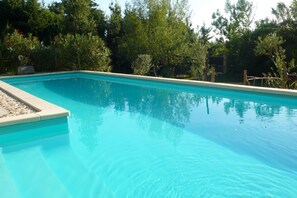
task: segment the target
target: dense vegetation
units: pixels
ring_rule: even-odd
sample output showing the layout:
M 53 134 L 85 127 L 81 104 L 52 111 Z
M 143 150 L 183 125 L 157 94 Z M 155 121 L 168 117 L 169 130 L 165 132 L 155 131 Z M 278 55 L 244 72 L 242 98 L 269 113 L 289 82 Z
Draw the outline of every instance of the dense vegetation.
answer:
M 153 75 L 172 77 L 183 74 L 195 79 L 203 79 L 208 70 L 208 57 L 226 55 L 228 68 L 227 76 L 241 76 L 244 69 L 248 69 L 249 74 L 260 75 L 283 78 L 286 72 L 294 72 L 296 67 L 294 61 L 297 57 L 297 0 L 292 0 L 290 7 L 280 2 L 272 10 L 272 15 L 265 19 L 253 23 L 254 7 L 252 3 L 247 0 L 239 0 L 234 4 L 227 0 L 224 12 L 218 10 L 213 13 L 212 27 L 203 26 L 195 30 L 192 26 L 189 7 L 186 0 L 131 0 L 123 9 L 116 3 L 110 3 L 110 12 L 108 16 L 93 0 L 63 0 L 46 6 L 35 0 L 1 0 L 0 5 L 0 73 L 15 72 L 18 65 L 18 55 L 24 55 L 26 64 L 34 65 L 37 71 L 50 71 L 84 69 Z M 286 87 L 288 79 L 284 79 L 272 86 Z

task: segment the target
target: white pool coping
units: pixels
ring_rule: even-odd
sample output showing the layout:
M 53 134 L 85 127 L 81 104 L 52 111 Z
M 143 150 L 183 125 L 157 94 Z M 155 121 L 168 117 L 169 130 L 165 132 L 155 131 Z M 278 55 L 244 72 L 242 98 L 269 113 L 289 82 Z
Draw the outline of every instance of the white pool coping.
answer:
M 154 81 L 158 82 L 175 83 L 173 84 L 189 85 L 205 87 L 212 88 L 218 88 L 232 90 L 244 91 L 256 93 L 261 93 L 277 95 L 297 97 L 297 90 L 282 89 L 274 88 L 260 87 L 244 85 L 240 85 L 224 83 L 217 83 L 202 81 L 191 80 L 181 79 L 165 78 L 159 77 L 143 76 L 127 74 L 101 72 L 82 70 L 83 71 L 78 71 L 76 72 L 91 74 L 97 74 L 105 76 L 115 77 L 126 78 L 144 80 Z
M 66 117 L 70 115 L 70 112 L 60 107 L 41 99 L 30 94 L 17 88 L 6 83 L 2 81 L 0 81 L 0 88 L 18 100 L 24 103 L 34 109 L 37 112 L 20 115 L 8 117 L 0 118 L 0 127 L 8 126 L 12 125 L 21 124 L 40 121 L 45 120 L 57 118 Z
M 2 81 L 1 79 L 10 78 L 18 78 L 27 77 L 42 76 L 54 74 L 67 74 L 76 73 L 95 74 L 105 76 L 124 78 L 142 80 L 171 83 L 183 85 L 188 85 L 205 87 L 214 88 L 226 89 L 230 90 L 245 91 L 255 93 L 260 93 L 287 96 L 297 97 L 297 90 L 280 89 L 276 88 L 257 87 L 253 86 L 241 85 L 222 83 L 216 83 L 201 81 L 178 79 L 166 78 L 158 77 L 144 76 L 127 74 L 104 72 L 91 71 L 85 70 L 80 70 L 76 71 L 56 72 L 51 73 L 35 74 L 23 76 L 4 76 L 0 77 L 0 83 L 0 88 L 31 107 L 38 112 L 33 113 L 10 117 L 0 118 L 0 127 L 5 126 L 38 121 L 43 120 L 55 118 L 66 117 L 70 115 L 70 112 L 62 108 L 32 95 L 28 93 L 10 85 Z

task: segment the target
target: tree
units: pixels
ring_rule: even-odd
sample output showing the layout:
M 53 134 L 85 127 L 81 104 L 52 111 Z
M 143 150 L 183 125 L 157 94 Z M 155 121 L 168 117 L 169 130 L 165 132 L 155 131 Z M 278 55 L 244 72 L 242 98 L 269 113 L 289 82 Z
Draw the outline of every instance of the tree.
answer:
M 190 47 L 191 49 L 189 55 L 190 75 L 194 78 L 201 80 L 203 79 L 203 75 L 206 69 L 207 66 L 208 68 L 207 61 L 208 46 L 202 43 L 206 41 L 202 41 L 198 39 L 197 39 L 192 43 L 191 42 Z
M 231 40 L 235 37 L 238 37 L 244 34 L 250 30 L 250 27 L 253 21 L 253 3 L 246 0 L 238 0 L 236 4 L 232 4 L 230 0 L 227 0 L 225 4 L 225 13 L 227 16 L 222 15 L 218 9 L 212 16 L 213 20 L 212 24 L 216 29 L 217 32 L 226 39 L 230 41 Z
M 122 62 L 120 58 L 119 51 L 119 46 L 121 41 L 122 35 L 122 11 L 120 5 L 117 3 L 111 3 L 109 7 L 111 13 L 107 23 L 107 32 L 106 41 L 107 45 L 111 51 L 111 56 L 113 68 L 114 71 L 119 72 L 130 72 L 128 69 L 128 71 L 124 68 L 122 66 Z
M 62 24 L 60 22 L 63 16 L 59 16 L 55 13 L 50 10 L 52 9 L 47 8 L 42 5 L 36 0 L 13 0 L 15 1 L 8 0 L 4 0 L 0 2 L 0 29 L 1 33 L 11 33 L 16 29 L 20 31 L 27 36 L 30 32 L 34 36 L 38 36 L 39 40 L 46 41 L 46 43 L 49 43 L 51 37 L 53 37 L 59 33 L 60 33 L 59 28 Z
M 106 19 L 107 21 L 105 14 L 103 10 L 96 8 L 93 7 L 92 11 L 92 15 L 96 25 L 97 29 L 96 28 L 98 36 L 104 40 L 106 40 L 106 33 L 107 23 Z
M 297 0 L 293 0 L 291 6 L 290 7 L 292 16 L 296 21 L 297 19 Z
M 206 27 L 206 26 L 204 23 L 203 26 L 199 29 L 198 34 L 201 40 L 204 45 L 208 44 L 213 37 L 211 34 L 212 30 L 212 28 L 210 27 Z
M 292 86 L 289 84 L 289 79 L 287 73 L 291 71 L 290 70 L 294 68 L 294 60 L 293 60 L 289 63 L 287 62 L 286 57 L 285 51 L 282 46 L 285 42 L 282 37 L 277 36 L 275 33 L 273 33 L 269 35 L 263 38 L 264 37 L 259 37 L 259 40 L 256 47 L 255 52 L 258 55 L 264 55 L 268 57 L 274 64 L 276 68 L 276 72 L 273 72 L 273 74 L 268 74 L 268 77 L 270 77 L 270 82 L 274 87 L 289 88 Z
M 91 13 L 91 5 L 92 1 L 90 0 L 62 0 L 63 5 L 65 10 L 64 27 L 64 31 L 65 33 L 78 34 L 83 34 L 92 33 L 92 34 L 96 33 L 96 25 Z
M 165 0 L 161 1 L 149 0 L 134 0 L 131 5 L 126 6 L 125 14 L 122 31 L 123 35 L 121 42 L 120 48 L 122 60 L 126 60 L 126 65 L 131 66 L 132 62 L 136 59 L 139 54 L 148 54 L 151 56 L 155 71 L 164 76 L 169 76 L 171 77 L 177 74 L 189 72 L 191 51 L 192 50 L 191 45 L 197 37 L 197 36 L 190 27 L 187 1 L 173 1 Z
M 212 24 L 215 28 L 215 30 L 220 36 L 219 41 L 225 43 L 228 67 L 228 73 L 242 73 L 242 70 L 246 67 L 250 60 L 250 56 L 247 55 L 253 55 L 253 50 L 251 38 L 251 25 L 253 21 L 253 3 L 246 0 L 238 0 L 237 3 L 233 4 L 228 0 L 227 0 L 225 6 L 225 16 L 218 10 L 212 16 L 213 20 Z
M 144 54 L 140 54 L 132 64 L 133 73 L 139 75 L 147 75 L 152 67 L 153 66 L 151 62 L 152 61 L 152 57 L 151 59 L 150 55 Z
M 29 32 L 28 17 L 28 15 L 24 12 L 26 3 L 25 0 L 13 0 L 15 1 L 7 0 L 4 0 L 0 1 L 0 28 L 1 38 L 5 37 L 3 36 L 4 31 L 7 31 L 7 26 L 10 30 L 10 31 L 5 33 L 13 33 L 14 29 L 17 29 L 26 34 Z
M 54 38 L 57 35 L 62 31 L 61 25 L 62 25 L 63 16 L 64 10 L 59 13 L 52 12 L 50 8 L 47 8 L 43 6 L 36 0 L 26 0 L 25 12 L 28 16 L 29 32 L 36 36 L 42 41 L 46 44 L 49 44 Z
M 286 4 L 282 3 L 278 3 L 276 8 L 272 9 L 272 13 L 275 17 L 276 18 L 276 22 L 278 25 L 276 32 L 281 36 L 287 41 L 284 46 L 285 50 L 286 48 L 286 53 L 287 57 L 297 59 L 297 52 L 296 48 L 297 42 L 297 14 L 296 16 L 297 10 L 297 1 L 295 0 L 294 0 L 290 6 L 286 6 Z
M 110 52 L 108 48 L 106 48 L 104 41 L 97 36 L 90 35 L 90 34 L 86 35 L 82 35 L 76 34 L 74 35 L 68 34 L 64 36 L 60 35 L 55 38 L 55 47 L 59 57 L 58 56 L 60 66 L 67 70 L 71 69 L 74 70 L 87 69 L 91 70 L 104 71 L 109 71 L 110 69 L 109 65 L 110 61 Z
M 282 2 L 280 2 L 278 3 L 276 8 L 272 8 L 272 13 L 275 17 L 278 23 L 285 23 L 292 20 L 292 17 L 290 8 L 286 6 L 286 4 Z

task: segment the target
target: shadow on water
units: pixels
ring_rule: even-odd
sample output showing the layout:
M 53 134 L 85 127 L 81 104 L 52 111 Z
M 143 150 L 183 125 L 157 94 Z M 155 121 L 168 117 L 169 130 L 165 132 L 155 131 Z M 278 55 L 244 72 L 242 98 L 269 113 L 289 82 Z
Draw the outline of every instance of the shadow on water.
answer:
M 69 134 L 68 127 L 67 118 L 56 118 L 58 119 L 53 119 L 42 121 L 24 124 L 15 125 L 13 126 L 1 127 L 0 140 L 0 147 L 3 153 L 6 153 L 24 149 L 29 147 L 42 146 L 46 148 L 49 147 L 56 147 L 60 145 L 69 145 Z M 55 144 L 49 144 L 47 145 L 42 143 L 42 140 L 49 138 L 57 137 L 60 136 L 59 141 L 55 141 Z
M 275 117 L 281 114 L 287 119 L 290 117 L 297 117 L 297 108 L 296 99 L 257 94 L 250 94 L 243 92 L 229 91 L 173 85 L 158 83 L 147 84 L 140 81 L 135 81 L 130 83 L 121 84 L 114 81 L 100 81 L 95 79 L 81 78 L 73 78 L 68 80 L 44 81 L 43 83 L 46 88 L 58 94 L 75 101 L 103 108 L 111 108 L 119 112 L 126 111 L 140 116 L 143 115 L 154 118 L 182 129 L 189 131 L 223 146 L 237 153 L 250 156 L 256 158 L 269 165 L 277 168 L 297 172 L 297 127 L 294 123 L 287 127 L 287 123 L 282 123 L 284 127 L 280 126 L 278 130 L 267 129 L 267 126 L 276 121 Z M 202 120 L 209 123 L 207 127 L 203 126 L 205 123 L 199 122 L 192 124 L 191 120 L 194 110 L 201 106 L 205 106 L 205 112 L 201 112 Z M 184 132 L 184 130 L 171 131 L 161 130 L 159 131 L 149 131 L 152 133 L 165 133 L 176 144 Z M 212 121 L 207 120 L 207 116 L 214 111 L 222 111 L 225 115 L 223 118 L 216 115 Z M 257 122 L 253 124 L 249 122 L 251 118 L 246 118 L 246 114 L 254 115 Z M 231 113 L 235 113 L 238 119 L 236 123 L 234 120 L 228 120 Z M 155 123 L 145 123 L 148 128 Z

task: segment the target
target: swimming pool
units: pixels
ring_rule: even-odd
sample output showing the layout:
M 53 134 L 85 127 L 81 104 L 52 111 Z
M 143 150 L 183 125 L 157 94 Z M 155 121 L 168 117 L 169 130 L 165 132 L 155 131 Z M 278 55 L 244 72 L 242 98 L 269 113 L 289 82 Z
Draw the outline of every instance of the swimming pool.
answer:
M 30 128 L 31 124 L 27 124 L 28 128 L 24 131 L 29 134 L 43 134 L 41 138 L 10 143 L 0 140 L 0 197 L 156 197 L 297 197 L 297 104 L 296 97 L 289 97 L 240 91 L 150 81 L 84 73 L 70 73 L 39 76 L 4 79 L 8 83 L 68 110 L 72 113 L 68 120 L 53 120 L 51 124 L 35 123 L 36 127 Z M 11 125 L 12 133 L 1 133 L 0 139 L 19 137 L 24 130 Z

